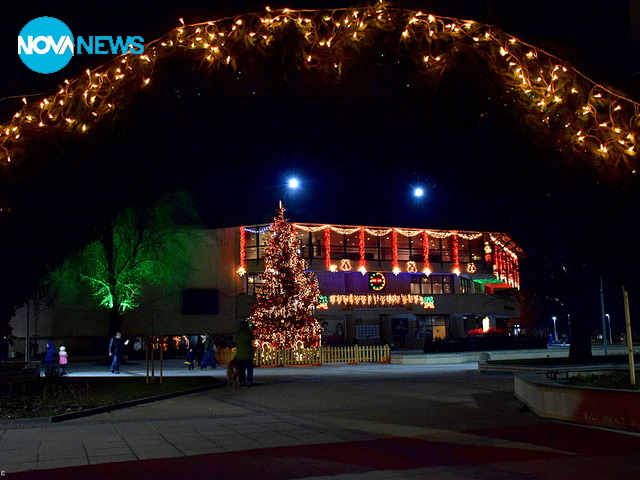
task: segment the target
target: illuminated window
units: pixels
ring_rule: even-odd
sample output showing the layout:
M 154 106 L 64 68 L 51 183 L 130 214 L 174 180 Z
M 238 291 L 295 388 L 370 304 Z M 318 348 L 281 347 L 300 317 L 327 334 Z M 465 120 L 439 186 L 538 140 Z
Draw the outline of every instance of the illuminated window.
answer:
M 471 281 L 469 278 L 461 277 L 460 278 L 460 289 L 462 294 L 469 294 L 473 293 L 472 287 L 471 285 Z
M 245 280 L 245 291 L 247 295 L 255 295 L 261 291 L 263 281 L 262 280 L 259 274 L 248 274 L 244 276 Z
M 454 294 L 453 283 L 453 275 L 437 275 L 433 274 L 429 276 L 423 275 L 411 275 L 411 294 Z

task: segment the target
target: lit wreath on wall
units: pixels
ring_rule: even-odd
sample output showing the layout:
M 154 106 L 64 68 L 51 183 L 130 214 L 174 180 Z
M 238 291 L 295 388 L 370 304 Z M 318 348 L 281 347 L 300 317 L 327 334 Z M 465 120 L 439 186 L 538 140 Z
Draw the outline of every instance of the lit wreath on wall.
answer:
M 381 291 L 385 289 L 386 283 L 386 278 L 383 273 L 378 272 L 374 272 L 369 274 L 369 285 L 370 289 L 376 291 Z

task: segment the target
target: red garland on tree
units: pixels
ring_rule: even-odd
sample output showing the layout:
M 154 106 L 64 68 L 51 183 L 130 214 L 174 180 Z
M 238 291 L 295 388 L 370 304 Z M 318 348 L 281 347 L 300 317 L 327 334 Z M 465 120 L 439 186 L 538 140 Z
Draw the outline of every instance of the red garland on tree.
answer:
M 313 307 L 317 304 L 320 291 L 315 273 L 305 271 L 305 261 L 299 257 L 299 242 L 293 225 L 284 218 L 285 209 L 281 202 L 270 228 L 272 236 L 264 256 L 264 273 L 260 275 L 263 281 L 261 290 L 256 296 L 256 301 L 252 305 L 252 313 L 248 319 L 258 346 L 270 346 L 275 348 L 290 347 L 313 347 L 319 345 L 321 328 L 317 320 L 313 315 Z

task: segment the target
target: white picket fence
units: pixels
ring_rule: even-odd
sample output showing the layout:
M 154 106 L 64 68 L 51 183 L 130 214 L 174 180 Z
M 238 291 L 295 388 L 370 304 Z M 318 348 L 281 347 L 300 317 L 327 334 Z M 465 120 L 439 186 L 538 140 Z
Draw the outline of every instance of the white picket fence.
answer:
M 326 363 L 347 363 L 351 364 L 366 363 L 390 363 L 390 346 L 379 346 L 321 347 L 298 349 L 259 349 L 255 352 L 254 365 L 258 367 L 306 365 L 320 365 Z M 235 349 L 218 349 L 216 356 L 218 363 L 225 364 L 235 356 Z

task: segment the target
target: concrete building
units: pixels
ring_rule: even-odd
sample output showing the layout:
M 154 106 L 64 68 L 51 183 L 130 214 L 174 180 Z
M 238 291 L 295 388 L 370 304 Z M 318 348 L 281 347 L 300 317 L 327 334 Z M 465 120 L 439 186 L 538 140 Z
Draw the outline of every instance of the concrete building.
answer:
M 323 343 L 331 345 L 358 344 L 362 345 L 393 344 L 397 347 L 422 348 L 427 340 L 466 337 L 468 330 L 502 326 L 502 321 L 518 317 L 520 313 L 514 294 L 519 287 L 518 257 L 522 254 L 511 238 L 502 233 L 306 224 L 296 224 L 301 256 L 305 259 L 307 268 L 317 273 L 321 294 L 315 314 L 324 328 Z M 166 336 L 180 339 L 209 331 L 223 338 L 236 331 L 238 322 L 250 314 L 250 306 L 261 286 L 262 259 L 270 238 L 270 224 L 200 231 L 193 239 L 191 273 L 184 287 L 176 288 L 146 286 L 139 307 L 125 314 L 122 329 L 124 337 Z M 54 297 L 45 295 L 31 301 L 18 311 L 12 322 L 17 340 L 14 350 L 24 353 L 25 338 L 35 338 L 41 352 L 46 340 L 52 339 L 67 346 L 69 351 L 87 353 L 106 352 L 105 339 L 109 333 L 105 311 L 88 301 L 83 304 L 66 305 Z

